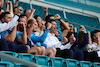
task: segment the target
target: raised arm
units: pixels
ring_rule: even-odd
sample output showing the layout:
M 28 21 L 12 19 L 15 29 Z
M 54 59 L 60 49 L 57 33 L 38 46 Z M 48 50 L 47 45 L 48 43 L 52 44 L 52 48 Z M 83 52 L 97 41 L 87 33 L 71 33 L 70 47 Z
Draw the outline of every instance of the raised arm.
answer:
M 62 32 L 62 36 L 65 37 L 66 37 L 70 29 L 70 27 L 69 27 L 67 22 L 66 22 L 62 19 L 61 18 L 59 14 L 55 14 L 57 15 L 54 15 L 55 19 L 58 19 L 61 23 L 64 28 Z
M 6 3 L 6 11 L 9 11 L 9 4 L 7 0 Z
M 33 31 L 33 24 L 31 24 L 29 28 L 26 30 L 27 34 L 27 37 L 31 36 L 30 35 Z
M 44 12 L 44 20 L 45 18 L 48 14 L 48 8 L 46 7 L 42 7 L 42 9 Z
M 16 0 L 13 6 L 13 7 L 17 7 L 18 5 L 19 0 Z
M 12 2 L 10 1 L 6 1 L 6 11 L 8 11 L 12 13 L 13 13 L 13 11 Z
M 23 32 L 22 32 L 21 36 L 19 36 L 17 40 L 22 43 L 25 44 L 27 43 L 27 38 L 26 27 L 24 23 L 22 22 L 20 22 L 21 27 L 23 28 Z
M 86 32 L 88 33 L 88 44 L 92 45 L 91 35 L 90 32 Z
M 16 35 L 17 23 L 16 26 L 12 28 L 12 30 L 8 35 L 7 33 L 4 37 L 7 41 L 14 42 L 14 41 L 16 37 Z
M 1 9 L 4 3 L 4 0 L 0 0 L 0 7 Z
M 10 12 L 13 13 L 13 8 L 12 3 L 13 2 L 9 1 Z
M 51 23 L 47 23 L 47 28 L 44 32 L 43 35 L 39 36 L 35 36 L 35 33 L 31 38 L 31 39 L 33 42 L 37 42 L 37 41 L 41 42 L 45 42 L 44 41 L 46 38 L 48 34 L 48 32 L 51 32 L 47 29 L 50 29 L 52 25 Z
M 98 35 L 97 38 L 97 43 L 100 47 L 100 35 Z
M 31 11 L 31 13 L 29 17 L 28 16 L 28 20 L 32 19 L 34 15 L 33 14 L 35 13 L 35 9 L 30 9 Z
M 31 40 L 34 42 L 39 42 L 37 41 L 41 42 L 45 42 L 44 41 L 46 38 L 49 31 L 50 30 L 45 30 L 43 35 L 39 36 L 36 36 L 35 34 L 31 36 Z
M 84 26 L 82 25 L 80 25 L 80 31 L 84 32 L 83 36 L 84 34 L 84 40 L 82 42 L 78 43 L 79 47 L 80 48 L 85 47 L 83 46 L 87 45 L 89 40 L 88 39 L 88 35 Z

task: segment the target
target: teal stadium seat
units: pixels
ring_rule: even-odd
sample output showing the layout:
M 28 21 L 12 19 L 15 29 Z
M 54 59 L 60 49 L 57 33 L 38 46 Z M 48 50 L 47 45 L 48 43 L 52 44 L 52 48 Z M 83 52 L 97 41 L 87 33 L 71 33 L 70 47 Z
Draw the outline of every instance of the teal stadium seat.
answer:
M 32 63 L 32 59 L 34 58 L 34 55 L 33 54 L 23 53 L 18 53 L 18 58 L 25 59 L 23 60 L 31 61 Z
M 50 59 L 48 56 L 40 55 L 34 55 L 33 62 L 35 62 L 35 63 L 40 65 L 44 65 L 48 66 L 49 62 L 49 58 Z
M 14 64 L 10 62 L 8 62 L 0 61 L 0 67 L 14 67 Z
M 80 61 L 73 59 L 65 59 L 63 65 L 63 67 L 77 67 L 79 62 Z
M 9 51 L 0 51 L 1 52 L 12 56 L 17 57 L 19 55 L 17 53 Z M 1 58 L 1 61 L 13 62 L 12 61 L 5 59 Z
M 97 17 L 90 17 L 76 14 L 72 13 L 70 13 L 66 12 L 67 19 L 71 22 L 80 23 L 78 24 L 89 26 L 91 27 L 98 28 L 100 29 L 100 25 L 99 21 Z
M 67 20 L 71 22 L 79 23 L 79 24 L 88 26 L 100 29 L 100 25 L 99 21 L 97 17 L 91 17 L 77 14 L 71 13 L 66 12 L 67 19 L 65 19 L 63 15 L 63 11 L 58 10 L 50 8 L 48 9 L 48 13 L 53 15 L 58 14 L 60 15 L 62 19 Z M 35 11 L 34 15 L 38 15 L 43 18 L 41 19 L 44 19 L 44 13 L 42 9 L 41 10 L 42 7 L 41 6 L 33 5 L 32 6 L 35 10 L 36 8 L 36 13 Z M 23 10 L 30 9 L 30 5 L 27 3 L 19 2 L 19 6 L 21 6 L 25 9 Z M 60 27 L 60 22 L 57 22 L 58 25 L 57 25 L 59 30 L 60 30 L 62 29 L 59 29 Z M 91 31 L 91 29 L 87 29 L 90 31 Z
M 92 65 L 93 64 L 89 61 L 79 61 L 79 67 L 91 67 Z
M 18 63 L 14 63 L 14 67 L 29 67 L 22 64 Z
M 50 66 L 42 65 L 40 66 L 43 67 L 48 67 Z
M 51 62 L 49 66 L 56 67 L 63 67 L 63 65 L 64 59 L 60 57 L 51 57 L 50 60 Z
M 96 62 L 94 62 L 93 65 L 93 67 L 100 67 L 100 63 Z

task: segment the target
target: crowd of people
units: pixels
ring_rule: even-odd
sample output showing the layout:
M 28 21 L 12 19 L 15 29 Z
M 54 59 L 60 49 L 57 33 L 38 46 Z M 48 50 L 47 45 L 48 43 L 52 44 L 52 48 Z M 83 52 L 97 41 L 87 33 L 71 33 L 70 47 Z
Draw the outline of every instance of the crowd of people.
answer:
M 24 10 L 21 6 L 18 6 L 18 4 L 19 0 L 16 0 L 16 1 L 13 6 L 11 1 L 7 1 L 5 2 L 6 6 L 6 10 L 0 9 L 0 50 L 9 51 L 24 53 L 28 53 L 36 55 L 45 55 L 51 57 L 57 57 L 68 58 L 80 60 L 80 61 L 83 60 L 95 62 L 96 61 L 100 62 L 100 30 L 96 30 L 89 32 L 88 33 L 83 25 L 80 25 L 79 27 L 80 31 L 78 32 L 77 33 L 77 28 L 75 27 L 71 24 L 69 24 L 69 22 L 62 19 L 59 14 L 53 15 L 48 15 L 48 8 L 46 7 L 42 7 L 42 9 L 44 12 L 44 19 L 42 19 L 39 15 L 35 15 L 34 17 L 35 9 L 28 9 Z M 61 25 L 61 32 L 59 32 L 57 28 L 57 24 L 56 20 L 60 21 Z M 1 0 L 0 3 L 0 7 L 1 9 L 3 4 L 4 4 L 3 0 Z M 21 13 L 24 11 L 24 14 Z

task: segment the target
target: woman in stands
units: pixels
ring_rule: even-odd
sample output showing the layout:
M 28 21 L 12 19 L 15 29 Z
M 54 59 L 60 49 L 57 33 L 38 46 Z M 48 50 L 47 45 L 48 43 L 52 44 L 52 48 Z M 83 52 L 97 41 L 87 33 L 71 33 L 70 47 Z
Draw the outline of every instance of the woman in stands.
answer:
M 46 24 L 45 20 L 44 20 L 38 15 L 34 16 L 34 17 L 36 20 L 38 24 L 38 30 L 35 32 L 34 32 L 37 36 L 41 36 L 44 32 L 45 28 L 45 22 Z M 48 8 L 46 7 L 42 7 L 42 8 L 44 12 L 44 19 L 48 14 Z
M 43 21 L 41 17 L 38 15 L 34 16 L 34 17 L 36 20 L 38 24 L 38 30 L 40 31 L 44 31 L 45 29 L 45 21 Z

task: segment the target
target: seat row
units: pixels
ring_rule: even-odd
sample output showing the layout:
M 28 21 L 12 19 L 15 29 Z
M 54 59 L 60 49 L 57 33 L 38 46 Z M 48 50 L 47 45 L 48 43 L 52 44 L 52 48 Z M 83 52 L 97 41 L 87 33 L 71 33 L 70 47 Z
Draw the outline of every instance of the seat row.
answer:
M 0 51 L 0 52 L 11 55 L 11 56 L 18 57 L 18 58 L 26 60 L 37 64 L 42 66 L 43 67 L 100 67 L 100 63 L 96 62 L 93 63 L 88 61 L 80 61 L 73 59 L 66 59 L 59 57 L 51 57 L 40 55 L 36 55 L 25 53 L 17 53 L 9 51 Z M 0 58 L 0 67 L 28 67 L 24 65 L 19 63 L 16 63 L 16 61 L 14 62 L 11 61 L 3 58 Z

